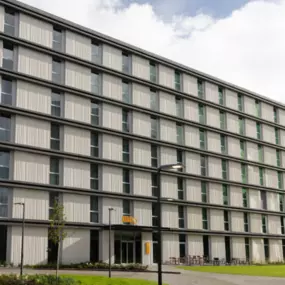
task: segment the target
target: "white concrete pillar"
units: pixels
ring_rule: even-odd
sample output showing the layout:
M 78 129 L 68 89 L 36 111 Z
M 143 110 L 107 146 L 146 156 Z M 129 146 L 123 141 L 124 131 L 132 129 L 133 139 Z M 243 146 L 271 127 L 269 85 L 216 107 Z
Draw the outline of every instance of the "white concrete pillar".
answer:
M 109 263 L 109 231 L 107 230 L 103 230 L 105 231 L 101 231 L 99 235 L 99 246 L 100 244 L 99 253 L 99 260 L 103 261 L 104 262 Z M 114 231 L 111 231 L 111 263 L 114 263 L 115 258 L 114 257 Z
M 153 260 L 153 254 L 152 237 L 152 233 L 150 232 L 142 232 L 141 236 L 142 248 L 142 264 L 147 265 L 151 265 Z M 151 247 L 150 250 L 150 254 L 146 254 L 145 245 L 146 242 L 150 242 Z

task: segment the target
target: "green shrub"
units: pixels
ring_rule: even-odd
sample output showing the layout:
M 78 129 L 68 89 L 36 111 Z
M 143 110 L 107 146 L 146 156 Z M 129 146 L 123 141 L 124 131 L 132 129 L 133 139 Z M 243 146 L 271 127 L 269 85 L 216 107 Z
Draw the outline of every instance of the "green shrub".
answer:
M 56 281 L 56 276 L 54 275 L 24 275 L 23 278 L 23 283 L 21 280 L 19 275 L 15 275 L 13 274 L 11 275 L 0 275 L 0 285 L 57 285 L 79 285 L 82 283 L 79 281 L 75 280 L 71 278 L 59 277 L 58 280 L 58 284 Z
M 108 263 L 104 263 L 102 262 L 98 263 L 84 262 L 86 263 L 72 264 L 62 264 L 60 265 L 60 269 L 80 269 L 99 270 L 106 270 L 110 267 Z M 112 270 L 129 271 L 146 271 L 148 267 L 147 265 L 137 264 L 124 264 L 126 265 L 120 264 L 112 264 L 111 267 Z M 28 268 L 39 269 L 56 269 L 56 264 L 43 264 L 39 265 L 30 265 L 24 266 Z

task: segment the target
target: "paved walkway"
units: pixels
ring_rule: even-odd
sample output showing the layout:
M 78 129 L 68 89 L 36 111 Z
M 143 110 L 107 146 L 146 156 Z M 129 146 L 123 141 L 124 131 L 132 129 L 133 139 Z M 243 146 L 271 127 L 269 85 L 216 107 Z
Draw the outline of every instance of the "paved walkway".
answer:
M 244 276 L 236 275 L 228 275 L 220 274 L 204 273 L 182 270 L 172 267 L 168 266 L 164 266 L 163 270 L 168 271 L 180 271 L 182 274 L 163 274 L 163 282 L 169 285 L 270 285 L 285 285 L 285 278 L 263 277 Z M 144 273 L 122 272 L 113 272 L 112 276 L 151 280 L 157 281 L 157 273 Z M 94 275 L 108 276 L 108 272 L 86 271 L 71 271 L 65 270 L 60 272 L 63 274 Z M 54 273 L 54 271 L 46 270 L 40 270 L 24 269 L 24 273 L 32 274 L 41 273 L 45 274 L 48 273 Z M 10 269 L 0 268 L 0 274 L 19 273 L 19 269 Z

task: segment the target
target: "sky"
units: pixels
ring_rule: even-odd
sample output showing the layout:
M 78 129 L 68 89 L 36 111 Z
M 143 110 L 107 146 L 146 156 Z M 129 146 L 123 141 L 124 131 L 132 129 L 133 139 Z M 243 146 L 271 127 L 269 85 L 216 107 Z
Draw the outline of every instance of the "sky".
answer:
M 23 2 L 82 25 L 144 49 L 224 80 L 285 104 L 285 0 L 79 0 L 47 0 L 21 0 Z

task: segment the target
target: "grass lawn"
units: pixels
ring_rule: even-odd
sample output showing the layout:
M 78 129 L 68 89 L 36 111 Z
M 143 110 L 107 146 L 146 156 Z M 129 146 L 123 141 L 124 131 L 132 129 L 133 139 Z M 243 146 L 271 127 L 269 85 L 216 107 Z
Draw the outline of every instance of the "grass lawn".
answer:
M 253 266 L 179 266 L 180 269 L 202 272 L 216 273 L 225 274 L 247 275 L 252 276 L 259 276 L 280 277 L 285 277 L 285 265 L 271 265 L 257 266 L 251 265 Z
M 73 279 L 81 281 L 83 285 L 157 285 L 157 282 L 137 279 L 125 278 L 121 278 L 113 277 L 110 279 L 107 277 L 103 276 L 99 276 L 91 275 L 93 276 L 87 275 L 61 275 L 61 276 L 73 278 Z

